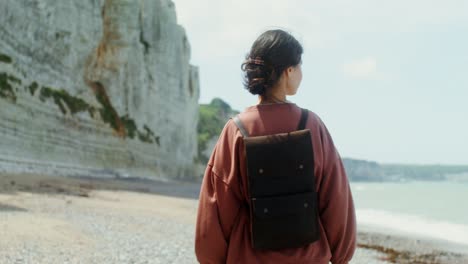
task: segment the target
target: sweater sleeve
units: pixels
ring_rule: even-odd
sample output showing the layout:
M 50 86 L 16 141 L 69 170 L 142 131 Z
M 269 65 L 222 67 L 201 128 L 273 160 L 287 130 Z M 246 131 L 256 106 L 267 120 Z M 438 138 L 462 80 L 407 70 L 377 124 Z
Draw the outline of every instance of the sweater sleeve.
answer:
M 332 139 L 325 125 L 321 121 L 320 133 L 323 149 L 323 161 L 322 180 L 319 189 L 319 207 L 320 217 L 326 233 L 332 255 L 331 262 L 334 264 L 347 264 L 352 258 L 356 248 L 356 220 L 354 204 L 348 179 L 341 159 L 335 147 Z
M 225 128 L 220 137 L 212 154 L 205 172 L 200 192 L 195 235 L 195 251 L 198 261 L 203 264 L 211 264 L 226 263 L 228 248 L 231 232 L 241 205 L 238 194 L 230 188 L 231 180 L 230 174 L 237 174 L 236 162 L 232 162 L 232 155 L 235 151 L 231 145 L 232 141 L 227 133 Z M 215 168 L 220 168 L 219 171 Z

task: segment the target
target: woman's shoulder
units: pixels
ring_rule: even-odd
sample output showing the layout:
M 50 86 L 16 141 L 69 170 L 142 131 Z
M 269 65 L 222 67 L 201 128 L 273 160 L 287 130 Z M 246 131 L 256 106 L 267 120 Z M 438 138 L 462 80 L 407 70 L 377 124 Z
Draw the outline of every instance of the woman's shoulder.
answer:
M 325 126 L 321 118 L 317 113 L 312 110 L 300 106 L 294 103 L 290 102 L 285 104 L 269 104 L 253 105 L 246 108 L 240 112 L 236 115 L 244 122 L 248 123 L 257 120 L 260 116 L 265 117 L 272 117 L 272 118 L 276 116 L 281 117 L 289 116 L 294 119 L 300 117 L 302 109 L 308 110 L 308 120 L 307 124 L 320 127 Z M 225 127 L 236 127 L 235 123 L 232 120 L 233 117 L 226 122 Z
M 242 136 L 239 131 L 238 127 L 235 123 L 233 119 L 239 115 L 235 115 L 226 120 L 226 121 L 223 128 L 220 133 L 218 139 L 218 141 L 225 141 L 232 142 L 232 139 L 238 138 Z
M 307 120 L 307 124 L 309 125 L 316 126 L 322 126 L 323 124 L 323 122 L 319 115 L 315 112 L 314 111 L 307 108 L 296 105 L 295 105 L 298 110 L 296 111 L 300 113 L 303 111 L 301 110 L 306 110 L 308 114 Z

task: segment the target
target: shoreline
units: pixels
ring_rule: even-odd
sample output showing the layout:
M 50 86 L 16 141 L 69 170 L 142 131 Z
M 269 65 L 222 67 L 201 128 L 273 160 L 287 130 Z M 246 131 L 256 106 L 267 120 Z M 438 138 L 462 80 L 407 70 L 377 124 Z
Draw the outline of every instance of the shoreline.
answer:
M 445 251 L 448 251 L 465 255 L 468 255 L 468 245 L 466 244 L 448 240 L 444 240 L 439 238 L 428 235 L 422 235 L 399 230 L 394 229 L 390 229 L 384 230 L 380 227 L 373 226 L 368 224 L 358 224 L 358 233 L 367 233 L 384 236 L 388 235 L 393 237 L 402 239 L 406 238 L 407 239 L 414 240 L 414 243 L 421 243 L 431 247 L 438 248 Z
M 391 263 L 425 263 L 429 264 L 444 263 L 458 263 L 463 264 L 468 263 L 468 248 L 461 244 L 457 244 L 434 239 L 428 237 L 416 236 L 395 232 L 389 230 L 385 231 L 358 225 L 358 247 L 373 250 L 382 253 L 386 257 L 380 258 Z
M 8 216 L 24 218 L 24 223 L 31 223 L 37 217 L 45 217 L 54 221 L 58 219 L 67 223 L 69 214 L 74 215 L 73 219 L 82 217 L 81 210 L 95 210 L 98 215 L 109 212 L 125 219 L 129 218 L 147 221 L 154 217 L 169 220 L 159 225 L 167 225 L 182 219 L 185 227 L 189 250 L 181 263 L 195 263 L 190 249 L 192 232 L 194 228 L 198 194 L 200 182 L 178 182 L 142 179 L 109 179 L 77 178 L 34 175 L 9 175 L 0 173 L 0 217 Z M 454 250 L 454 245 L 443 241 L 396 232 L 389 230 L 380 230 L 370 226 L 360 225 L 358 220 L 358 247 L 354 258 L 350 263 L 354 264 L 367 263 L 383 264 L 388 263 L 419 263 L 423 264 L 468 263 L 468 248 L 461 246 L 462 252 Z M 21 226 L 12 227 L 21 222 L 4 221 L 4 230 L 22 230 Z M 49 236 L 38 229 L 33 233 L 23 234 L 28 236 L 30 241 L 34 241 L 33 237 L 37 235 Z M 8 256 L 12 258 L 21 251 L 21 247 L 12 249 Z M 14 240 L 19 239 L 14 231 L 9 231 L 5 236 Z M 99 238 L 81 238 L 85 241 L 89 240 L 100 245 Z M 34 246 L 40 249 L 48 246 L 39 242 Z M 78 222 L 70 226 L 82 225 L 86 225 L 86 222 Z M 0 262 L 5 263 L 2 257 L 3 253 L 0 249 Z M 26 224 L 24 228 L 36 228 L 30 224 Z M 150 205 L 155 203 L 161 205 L 155 208 Z M 17 244 L 31 243 L 20 240 Z M 83 256 L 75 256 L 79 262 Z M 44 215 L 48 210 L 53 213 Z M 154 240 L 144 243 L 156 243 Z M 129 233 L 131 238 L 135 234 Z M 58 261 L 49 263 L 62 263 Z

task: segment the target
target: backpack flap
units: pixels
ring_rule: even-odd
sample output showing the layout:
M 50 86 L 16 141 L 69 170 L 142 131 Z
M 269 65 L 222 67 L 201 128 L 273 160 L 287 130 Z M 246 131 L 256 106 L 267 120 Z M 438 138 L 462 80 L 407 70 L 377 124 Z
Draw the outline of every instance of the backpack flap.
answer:
M 310 130 L 307 129 L 293 132 L 246 138 L 244 139 L 245 145 L 250 194 L 252 198 L 256 198 L 265 196 L 282 195 L 315 191 L 314 162 Z

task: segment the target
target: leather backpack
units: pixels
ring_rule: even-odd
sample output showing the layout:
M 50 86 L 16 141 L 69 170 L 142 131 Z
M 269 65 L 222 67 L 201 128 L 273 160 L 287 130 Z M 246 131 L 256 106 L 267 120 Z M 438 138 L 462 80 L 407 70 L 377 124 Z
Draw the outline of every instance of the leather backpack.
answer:
M 253 249 L 272 250 L 301 247 L 316 241 L 320 238 L 318 207 L 318 199 L 315 186 L 314 161 L 311 133 L 305 126 L 308 116 L 308 110 L 302 109 L 300 121 L 296 131 L 269 135 L 249 136 L 238 116 L 232 118 L 243 136 L 247 169 L 247 182 L 250 202 L 251 238 Z

